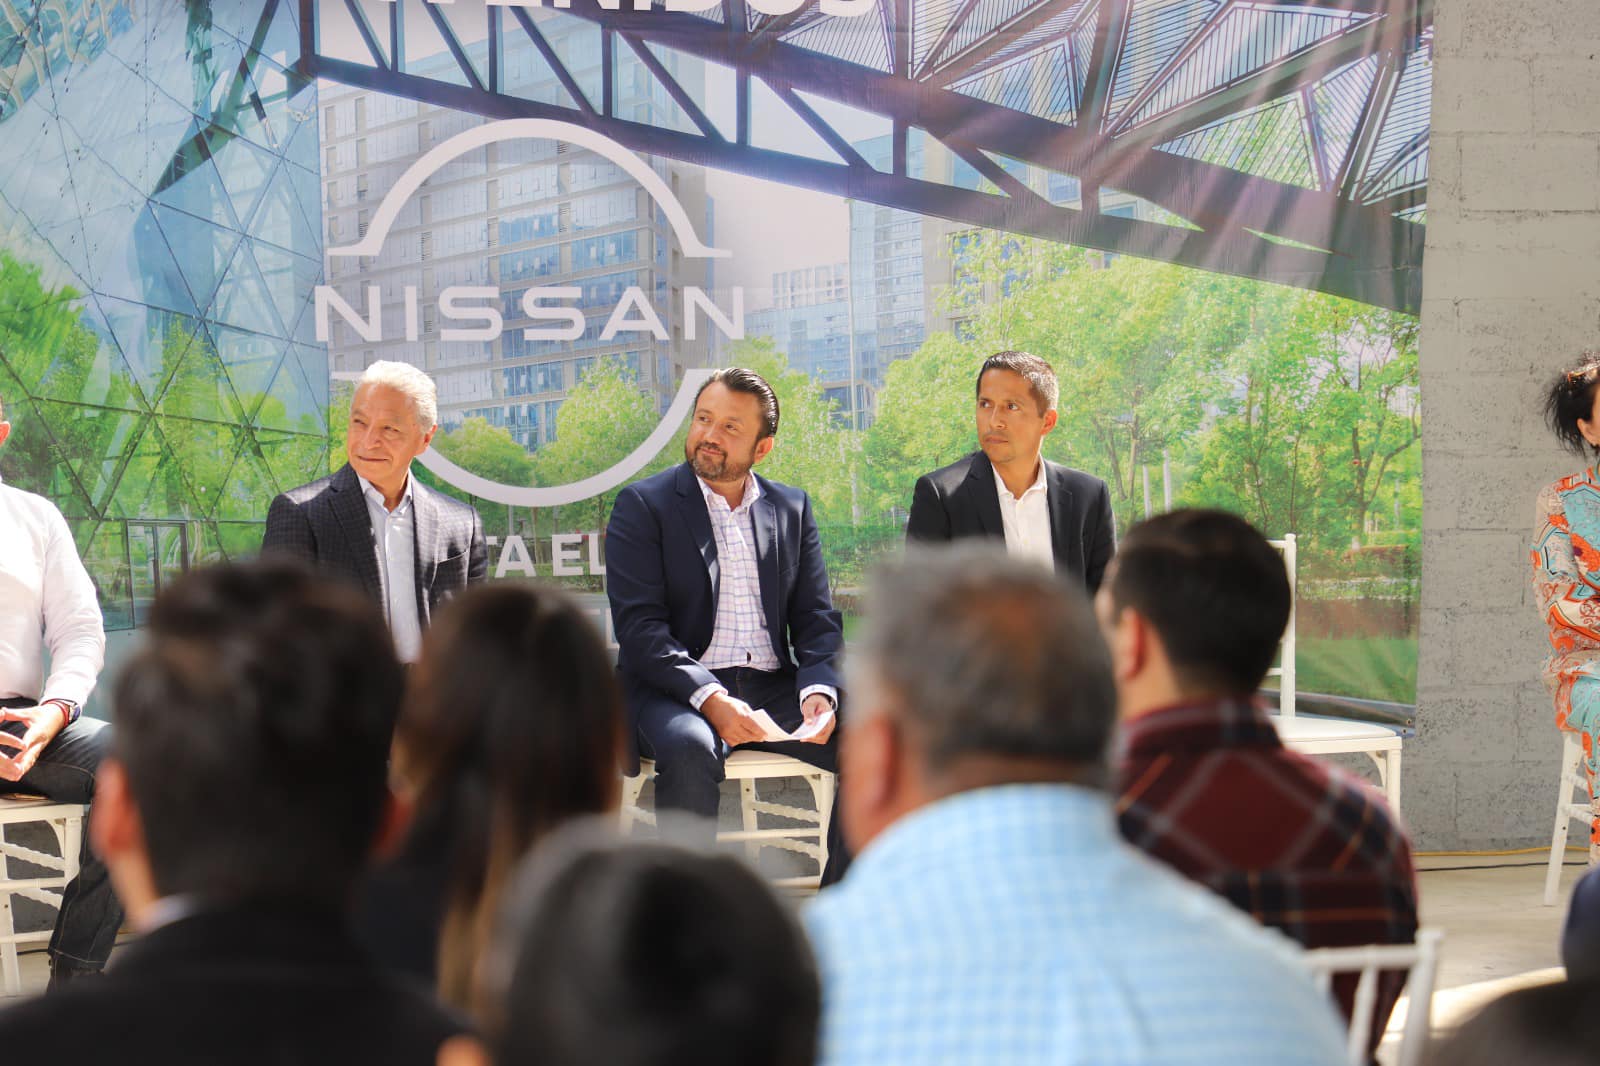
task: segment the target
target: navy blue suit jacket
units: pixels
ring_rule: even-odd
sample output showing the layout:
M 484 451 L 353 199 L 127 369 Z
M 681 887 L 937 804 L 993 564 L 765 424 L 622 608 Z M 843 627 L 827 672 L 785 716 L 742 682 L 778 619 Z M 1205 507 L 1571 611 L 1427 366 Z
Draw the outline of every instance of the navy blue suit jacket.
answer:
M 619 651 L 618 666 L 633 717 L 641 695 L 664 694 L 687 705 L 693 692 L 717 679 L 699 661 L 712 640 L 720 578 L 716 544 L 701 484 L 686 462 L 620 491 L 605 534 L 607 587 Z M 806 492 L 758 477 L 763 496 L 751 506 L 761 593 L 769 633 L 782 670 L 793 675 L 797 691 L 816 683 L 843 689 L 838 665 L 843 645 L 841 616 L 833 607 L 817 528 Z M 630 743 L 636 739 L 636 722 L 630 722 Z

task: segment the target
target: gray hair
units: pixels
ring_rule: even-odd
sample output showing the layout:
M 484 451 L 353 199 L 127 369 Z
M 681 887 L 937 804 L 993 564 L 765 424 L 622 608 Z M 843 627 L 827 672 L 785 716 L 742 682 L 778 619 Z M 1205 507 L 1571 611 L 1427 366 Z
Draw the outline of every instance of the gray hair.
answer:
M 424 371 L 410 364 L 396 361 L 377 361 L 367 366 L 357 384 L 357 389 L 371 385 L 389 387 L 404 394 L 410 401 L 419 426 L 426 432 L 437 424 L 437 390 L 434 382 Z
M 1115 721 L 1116 697 L 1109 653 L 1082 585 L 1064 580 L 1036 562 L 1010 558 L 998 542 L 966 542 L 945 546 L 914 546 L 878 568 L 870 586 L 868 624 L 852 680 L 869 706 L 884 695 L 933 770 L 960 757 L 979 754 L 1053 759 L 1102 768 Z
M 1027 381 L 1032 395 L 1039 405 L 1041 415 L 1058 407 L 1059 387 L 1055 371 L 1047 361 L 1027 352 L 1008 350 L 994 353 L 984 361 L 977 376 L 976 389 L 980 395 L 983 375 L 991 370 L 1006 370 L 1019 374 Z

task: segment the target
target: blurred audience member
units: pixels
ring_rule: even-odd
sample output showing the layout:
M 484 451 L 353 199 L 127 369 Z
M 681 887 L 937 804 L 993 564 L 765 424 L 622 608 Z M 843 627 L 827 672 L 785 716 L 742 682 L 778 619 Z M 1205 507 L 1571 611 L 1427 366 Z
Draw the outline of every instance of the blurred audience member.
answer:
M 426 636 L 396 731 L 395 767 L 398 790 L 415 813 L 399 854 L 369 877 L 358 920 L 361 939 L 381 962 L 437 982 L 445 999 L 459 1008 L 474 1007 L 474 969 L 486 946 L 503 884 L 519 861 L 546 831 L 574 816 L 614 810 L 618 801 L 622 706 L 611 663 L 597 630 L 573 600 L 557 590 L 521 584 L 498 584 L 468 590 L 449 605 Z
M 859 853 L 848 879 L 822 893 L 807 913 L 825 989 L 821 1062 L 832 1065 L 1077 1063 L 1335 1064 L 1343 1060 L 1343 1036 L 1332 1005 L 1315 987 L 1292 945 L 1128 846 L 1119 838 L 1107 784 L 1106 750 L 1116 715 L 1109 658 L 1082 586 L 992 547 L 970 544 L 940 549 L 912 548 L 874 582 L 867 632 L 851 682 L 858 710 L 843 741 L 845 832 Z
M 1272 663 L 1290 614 L 1292 592 L 1281 557 L 1262 535 L 1240 517 L 1220 511 L 1180 510 L 1138 523 L 1127 534 L 1095 604 L 1111 650 L 1123 718 L 1118 809 L 1122 834 L 1133 844 L 1309 948 L 1413 941 L 1417 925 L 1417 893 L 1409 843 L 1377 792 L 1351 775 L 1285 748 L 1256 693 Z M 1407 975 L 1400 970 L 1382 975 L 1370 1046 L 1375 1050 Z M 1348 1016 L 1356 984 L 1355 976 L 1340 977 L 1336 990 Z
M 491 959 L 493 998 L 487 1029 L 497 1066 L 811 1066 L 815 1059 L 820 1001 L 815 965 L 801 926 L 759 877 L 736 858 L 662 843 L 631 843 L 613 838 L 606 827 L 582 824 L 542 844 L 520 875 Z M 441 1054 L 440 1066 L 476 1066 L 486 1059 L 469 1041 L 458 1040 Z
M 1561 956 L 1568 978 L 1572 980 L 1600 978 L 1600 869 L 1592 869 L 1574 887 L 1566 916 L 1561 941 Z
M 1600 1018 L 1591 1009 L 1600 991 L 1600 981 L 1592 978 L 1519 989 L 1494 1000 L 1467 1021 L 1449 1037 L 1434 1044 L 1427 1061 L 1434 1066 L 1593 1066 L 1600 1048 Z
M 99 778 L 91 833 L 140 939 L 122 949 L 106 977 L 0 1012 L 0 1044 L 10 1061 L 67 1064 L 113 1062 L 272 1064 L 315 1062 L 431 1063 L 440 1044 L 463 1027 L 419 985 L 379 972 L 349 937 L 345 915 L 353 884 L 384 823 L 387 808 L 386 761 L 403 678 L 382 615 L 356 592 L 284 562 L 227 566 L 188 574 L 153 605 L 143 646 L 123 670 L 116 688 L 117 730 Z

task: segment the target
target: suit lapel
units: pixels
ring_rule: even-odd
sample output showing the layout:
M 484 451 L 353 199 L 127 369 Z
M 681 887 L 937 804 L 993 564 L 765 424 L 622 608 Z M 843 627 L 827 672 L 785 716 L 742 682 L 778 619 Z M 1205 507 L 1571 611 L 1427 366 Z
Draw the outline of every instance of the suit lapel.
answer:
M 1059 570 L 1071 567 L 1070 549 L 1076 543 L 1071 526 L 1071 517 L 1073 512 L 1074 494 L 1068 486 L 1064 468 L 1044 460 L 1046 464 L 1048 493 L 1047 499 L 1052 537 L 1052 551 Z
M 990 536 L 1004 537 L 1005 533 L 999 502 L 994 471 L 986 455 L 980 451 L 973 455 L 968 476 L 962 486 L 970 495 L 970 499 L 984 533 Z
M 378 569 L 377 554 L 368 506 L 359 480 L 351 467 L 346 464 L 335 476 L 331 484 L 335 491 L 331 502 L 332 508 L 347 539 L 357 576 L 373 598 L 382 602 L 382 585 Z
M 763 484 L 761 497 L 752 505 L 751 512 L 758 568 L 759 584 L 768 625 L 768 633 L 773 635 L 776 648 L 776 635 L 784 631 L 779 624 L 779 556 L 777 548 L 777 526 L 776 509 Z
M 416 480 L 412 471 L 412 495 L 415 589 L 418 607 L 418 617 L 422 628 L 426 629 L 430 621 L 430 595 L 437 569 L 438 511 L 433 493 Z
M 705 564 L 709 579 L 712 605 L 716 604 L 719 592 L 720 574 L 716 544 L 704 496 L 699 482 L 688 465 L 683 463 L 678 469 L 676 488 L 680 498 L 680 512 Z

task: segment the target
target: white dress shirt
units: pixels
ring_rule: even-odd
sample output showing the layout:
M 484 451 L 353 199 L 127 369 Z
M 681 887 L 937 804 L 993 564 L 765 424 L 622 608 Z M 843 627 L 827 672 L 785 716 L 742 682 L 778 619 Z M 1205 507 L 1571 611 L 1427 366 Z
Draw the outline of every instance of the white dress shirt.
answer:
M 995 479 L 1008 554 L 1015 557 L 1036 559 L 1053 569 L 1055 565 L 1049 509 L 1045 462 L 1041 458 L 1038 462 L 1038 471 L 1034 482 L 1018 497 L 1014 497 L 996 470 Z
M 699 662 L 709 670 L 742 667 L 771 673 L 781 668 L 766 621 L 761 594 L 752 507 L 764 494 L 753 475 L 748 475 L 740 505 L 733 507 L 705 481 L 697 477 L 705 500 L 715 540 L 720 577 L 712 638 Z M 728 691 L 724 686 L 710 682 L 694 692 L 689 702 L 697 710 L 711 694 Z M 828 685 L 811 685 L 800 693 L 800 701 L 819 691 L 837 705 L 837 691 Z
M 47 499 L 0 483 L 0 698 L 65 699 L 82 706 L 93 689 L 103 664 L 105 639 L 95 588 L 78 554 L 70 530 L 58 509 Z M 44 651 L 48 646 L 52 667 L 47 679 L 43 673 Z
M 400 501 L 392 512 L 387 509 L 382 492 L 365 479 L 358 476 L 369 513 L 382 588 L 384 609 L 400 660 L 408 663 L 416 661 L 420 653 L 421 627 L 416 590 L 416 543 L 413 480 L 408 473 Z

